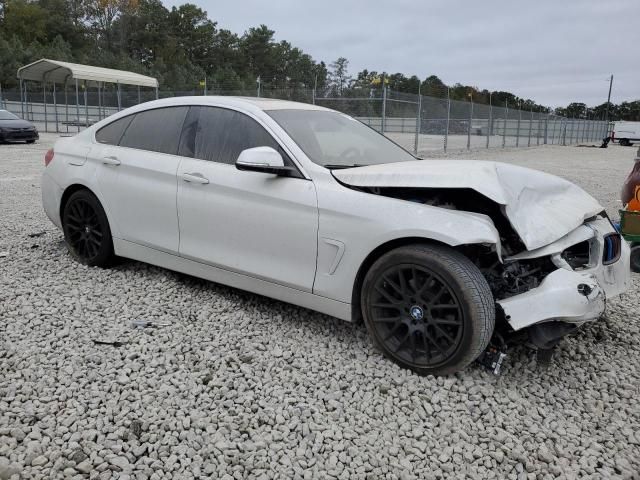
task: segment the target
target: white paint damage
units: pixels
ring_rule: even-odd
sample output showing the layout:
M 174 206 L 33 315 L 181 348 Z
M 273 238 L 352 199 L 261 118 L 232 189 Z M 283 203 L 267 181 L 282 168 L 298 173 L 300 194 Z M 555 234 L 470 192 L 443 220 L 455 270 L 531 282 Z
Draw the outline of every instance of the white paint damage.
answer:
M 413 162 L 402 162 L 368 166 L 333 171 L 335 178 L 348 185 L 362 187 L 460 188 L 471 188 L 503 206 L 505 215 L 529 251 L 548 245 L 570 233 L 586 220 L 605 210 L 592 196 L 574 184 L 561 178 L 542 172 L 522 167 L 497 162 L 453 160 L 417 160 Z

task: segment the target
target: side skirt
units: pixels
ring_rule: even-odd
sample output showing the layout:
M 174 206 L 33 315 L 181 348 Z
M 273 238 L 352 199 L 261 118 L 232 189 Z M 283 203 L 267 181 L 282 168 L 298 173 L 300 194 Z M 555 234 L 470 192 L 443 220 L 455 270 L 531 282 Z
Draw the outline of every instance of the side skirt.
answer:
M 116 255 L 136 260 L 236 288 L 286 302 L 345 320 L 351 322 L 351 304 L 334 300 L 270 282 L 205 264 L 197 262 L 121 239 L 113 238 L 114 248 Z

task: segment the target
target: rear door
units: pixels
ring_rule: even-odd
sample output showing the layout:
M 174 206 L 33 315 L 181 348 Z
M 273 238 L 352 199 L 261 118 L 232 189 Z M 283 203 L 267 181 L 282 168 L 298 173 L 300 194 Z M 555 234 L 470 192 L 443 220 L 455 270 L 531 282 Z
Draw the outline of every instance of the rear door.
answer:
M 167 107 L 143 111 L 134 115 L 128 120 L 122 120 L 123 125 L 118 126 L 114 121 L 111 131 L 97 131 L 96 140 L 103 143 L 92 149 L 91 157 L 99 163 L 98 182 L 115 225 L 114 234 L 125 240 L 171 253 L 178 253 L 179 236 L 176 201 L 177 182 L 176 175 L 180 159 L 177 155 L 183 123 L 189 107 Z
M 312 182 L 303 178 L 279 177 L 263 173 L 240 171 L 235 168 L 235 162 L 243 149 L 261 146 L 270 146 L 280 151 L 286 164 L 293 165 L 286 153 L 268 131 L 254 119 L 240 112 L 221 108 L 201 106 L 192 108 L 185 122 L 180 154 L 184 155 L 178 173 L 178 213 L 180 229 L 180 254 L 185 257 L 236 272 L 307 291 L 312 289 L 316 263 L 318 216 L 315 188 Z

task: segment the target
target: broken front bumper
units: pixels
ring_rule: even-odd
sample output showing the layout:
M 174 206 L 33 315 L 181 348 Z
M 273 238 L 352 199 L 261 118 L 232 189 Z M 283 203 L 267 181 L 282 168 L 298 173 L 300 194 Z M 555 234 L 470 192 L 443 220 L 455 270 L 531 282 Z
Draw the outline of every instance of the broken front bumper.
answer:
M 587 239 L 590 243 L 590 261 L 588 267 L 574 270 L 561 258 L 561 253 L 567 246 L 567 237 L 575 236 L 574 232 L 552 244 L 539 250 L 540 256 L 550 255 L 554 262 L 559 268 L 546 276 L 539 286 L 521 294 L 497 301 L 504 312 L 506 319 L 515 331 L 543 322 L 558 321 L 577 324 L 598 319 L 605 310 L 606 300 L 627 290 L 630 284 L 630 247 L 623 241 L 621 245 L 620 256 L 614 263 L 605 265 L 602 259 L 605 246 L 605 236 L 616 232 L 608 220 L 602 218 L 583 225 L 580 229 L 588 228 L 592 232 Z M 536 251 L 517 257 L 536 258 Z

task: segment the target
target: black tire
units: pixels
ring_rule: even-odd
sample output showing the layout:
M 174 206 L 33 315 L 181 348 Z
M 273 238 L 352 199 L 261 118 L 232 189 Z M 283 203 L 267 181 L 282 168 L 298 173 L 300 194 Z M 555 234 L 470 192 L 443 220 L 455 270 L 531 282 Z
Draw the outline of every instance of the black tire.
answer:
M 441 246 L 411 245 L 393 250 L 380 257 L 371 267 L 364 278 L 361 294 L 361 307 L 365 324 L 374 343 L 386 356 L 400 365 L 421 374 L 447 375 L 463 369 L 477 358 L 486 348 L 493 333 L 495 321 L 495 302 L 487 281 L 476 266 L 464 255 L 450 248 Z
M 88 190 L 79 190 L 71 195 L 64 206 L 62 217 L 63 230 L 68 249 L 73 258 L 80 263 L 90 266 L 106 267 L 110 265 L 114 256 L 112 239 L 109 225 L 105 212 L 96 196 Z
M 631 245 L 631 252 L 630 259 L 631 271 L 636 273 L 640 273 L 640 243 L 635 243 Z
M 26 142 L 27 144 L 31 144 L 35 143 L 35 140 L 27 140 Z
M 630 146 L 631 144 L 629 140 L 625 138 L 619 140 L 619 145 L 622 146 Z

